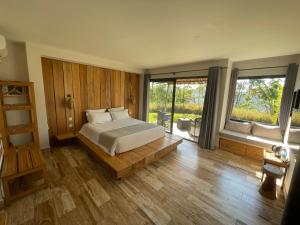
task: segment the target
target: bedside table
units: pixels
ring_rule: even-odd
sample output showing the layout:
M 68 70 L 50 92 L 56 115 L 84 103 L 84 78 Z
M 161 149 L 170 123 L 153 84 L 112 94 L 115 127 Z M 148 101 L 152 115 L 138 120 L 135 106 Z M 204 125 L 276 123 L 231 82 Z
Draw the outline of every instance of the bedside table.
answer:
M 68 132 L 64 133 L 55 135 L 56 139 L 59 141 L 60 141 L 76 138 L 78 136 L 78 132 Z

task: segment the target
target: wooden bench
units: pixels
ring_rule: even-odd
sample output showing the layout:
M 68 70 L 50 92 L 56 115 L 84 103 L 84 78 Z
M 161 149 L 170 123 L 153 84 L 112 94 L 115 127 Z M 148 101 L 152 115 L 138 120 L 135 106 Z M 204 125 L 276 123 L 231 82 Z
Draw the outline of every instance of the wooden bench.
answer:
M 219 148 L 223 150 L 228 151 L 232 153 L 250 158 L 258 160 L 263 160 L 264 152 L 264 148 L 252 145 L 242 142 L 234 140 L 228 138 L 220 137 L 219 142 Z
M 15 199 L 42 188 L 46 187 L 48 183 L 48 179 L 47 175 L 46 166 L 44 159 L 40 150 L 35 148 L 34 144 L 30 143 L 10 148 L 6 155 L 3 156 L 3 163 L 1 175 L 4 193 L 5 193 L 5 202 L 7 206 L 11 201 Z M 40 183 L 36 181 L 43 177 L 43 183 L 39 184 Z

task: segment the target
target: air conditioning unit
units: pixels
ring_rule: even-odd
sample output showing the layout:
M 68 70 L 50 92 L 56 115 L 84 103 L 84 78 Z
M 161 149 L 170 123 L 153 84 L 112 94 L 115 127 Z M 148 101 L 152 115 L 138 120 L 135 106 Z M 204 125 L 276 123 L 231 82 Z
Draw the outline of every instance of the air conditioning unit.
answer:
M 1 60 L 1 59 L 7 56 L 7 52 L 6 41 L 4 36 L 0 35 L 0 62 Z

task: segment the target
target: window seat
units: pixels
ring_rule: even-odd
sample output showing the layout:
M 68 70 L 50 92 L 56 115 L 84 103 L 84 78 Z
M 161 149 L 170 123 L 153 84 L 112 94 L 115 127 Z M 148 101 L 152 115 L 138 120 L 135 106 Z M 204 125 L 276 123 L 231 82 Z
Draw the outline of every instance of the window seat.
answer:
M 238 141 L 241 142 L 259 147 L 265 148 L 265 149 L 270 151 L 273 145 L 283 145 L 283 142 L 266 138 L 255 136 L 251 134 L 248 134 L 240 133 L 224 129 L 225 130 L 223 130 L 219 132 L 219 136 L 225 138 Z M 291 144 L 293 143 L 289 144 L 289 148 L 294 149 L 299 149 L 299 144 Z

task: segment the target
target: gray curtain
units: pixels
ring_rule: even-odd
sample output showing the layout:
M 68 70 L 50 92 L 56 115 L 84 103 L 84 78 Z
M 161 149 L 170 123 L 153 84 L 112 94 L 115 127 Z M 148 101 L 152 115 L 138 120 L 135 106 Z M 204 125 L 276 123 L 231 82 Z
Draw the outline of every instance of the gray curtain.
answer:
M 226 116 L 226 122 L 229 121 L 231 116 L 234 104 L 234 100 L 235 94 L 236 86 L 238 75 L 238 69 L 236 68 L 232 70 L 231 75 L 229 88 L 228 97 L 228 102 Z
M 144 84 L 143 93 L 144 91 L 143 96 L 143 107 L 142 120 L 145 121 L 147 120 L 147 116 L 148 100 L 148 92 L 150 80 L 150 74 L 145 74 L 144 77 Z
M 293 96 L 297 75 L 298 69 L 298 65 L 294 63 L 288 65 L 288 70 L 286 76 L 285 84 L 283 89 L 281 102 L 279 116 L 279 124 L 283 138 L 285 135 L 285 133 L 287 129 L 291 111 L 292 105 Z
M 221 67 L 210 67 L 208 73 L 208 80 L 205 97 L 201 123 L 199 139 L 199 144 L 201 148 L 208 149 L 213 149 L 215 146 L 215 140 L 217 120 L 218 109 L 219 101 L 219 93 L 221 77 Z

